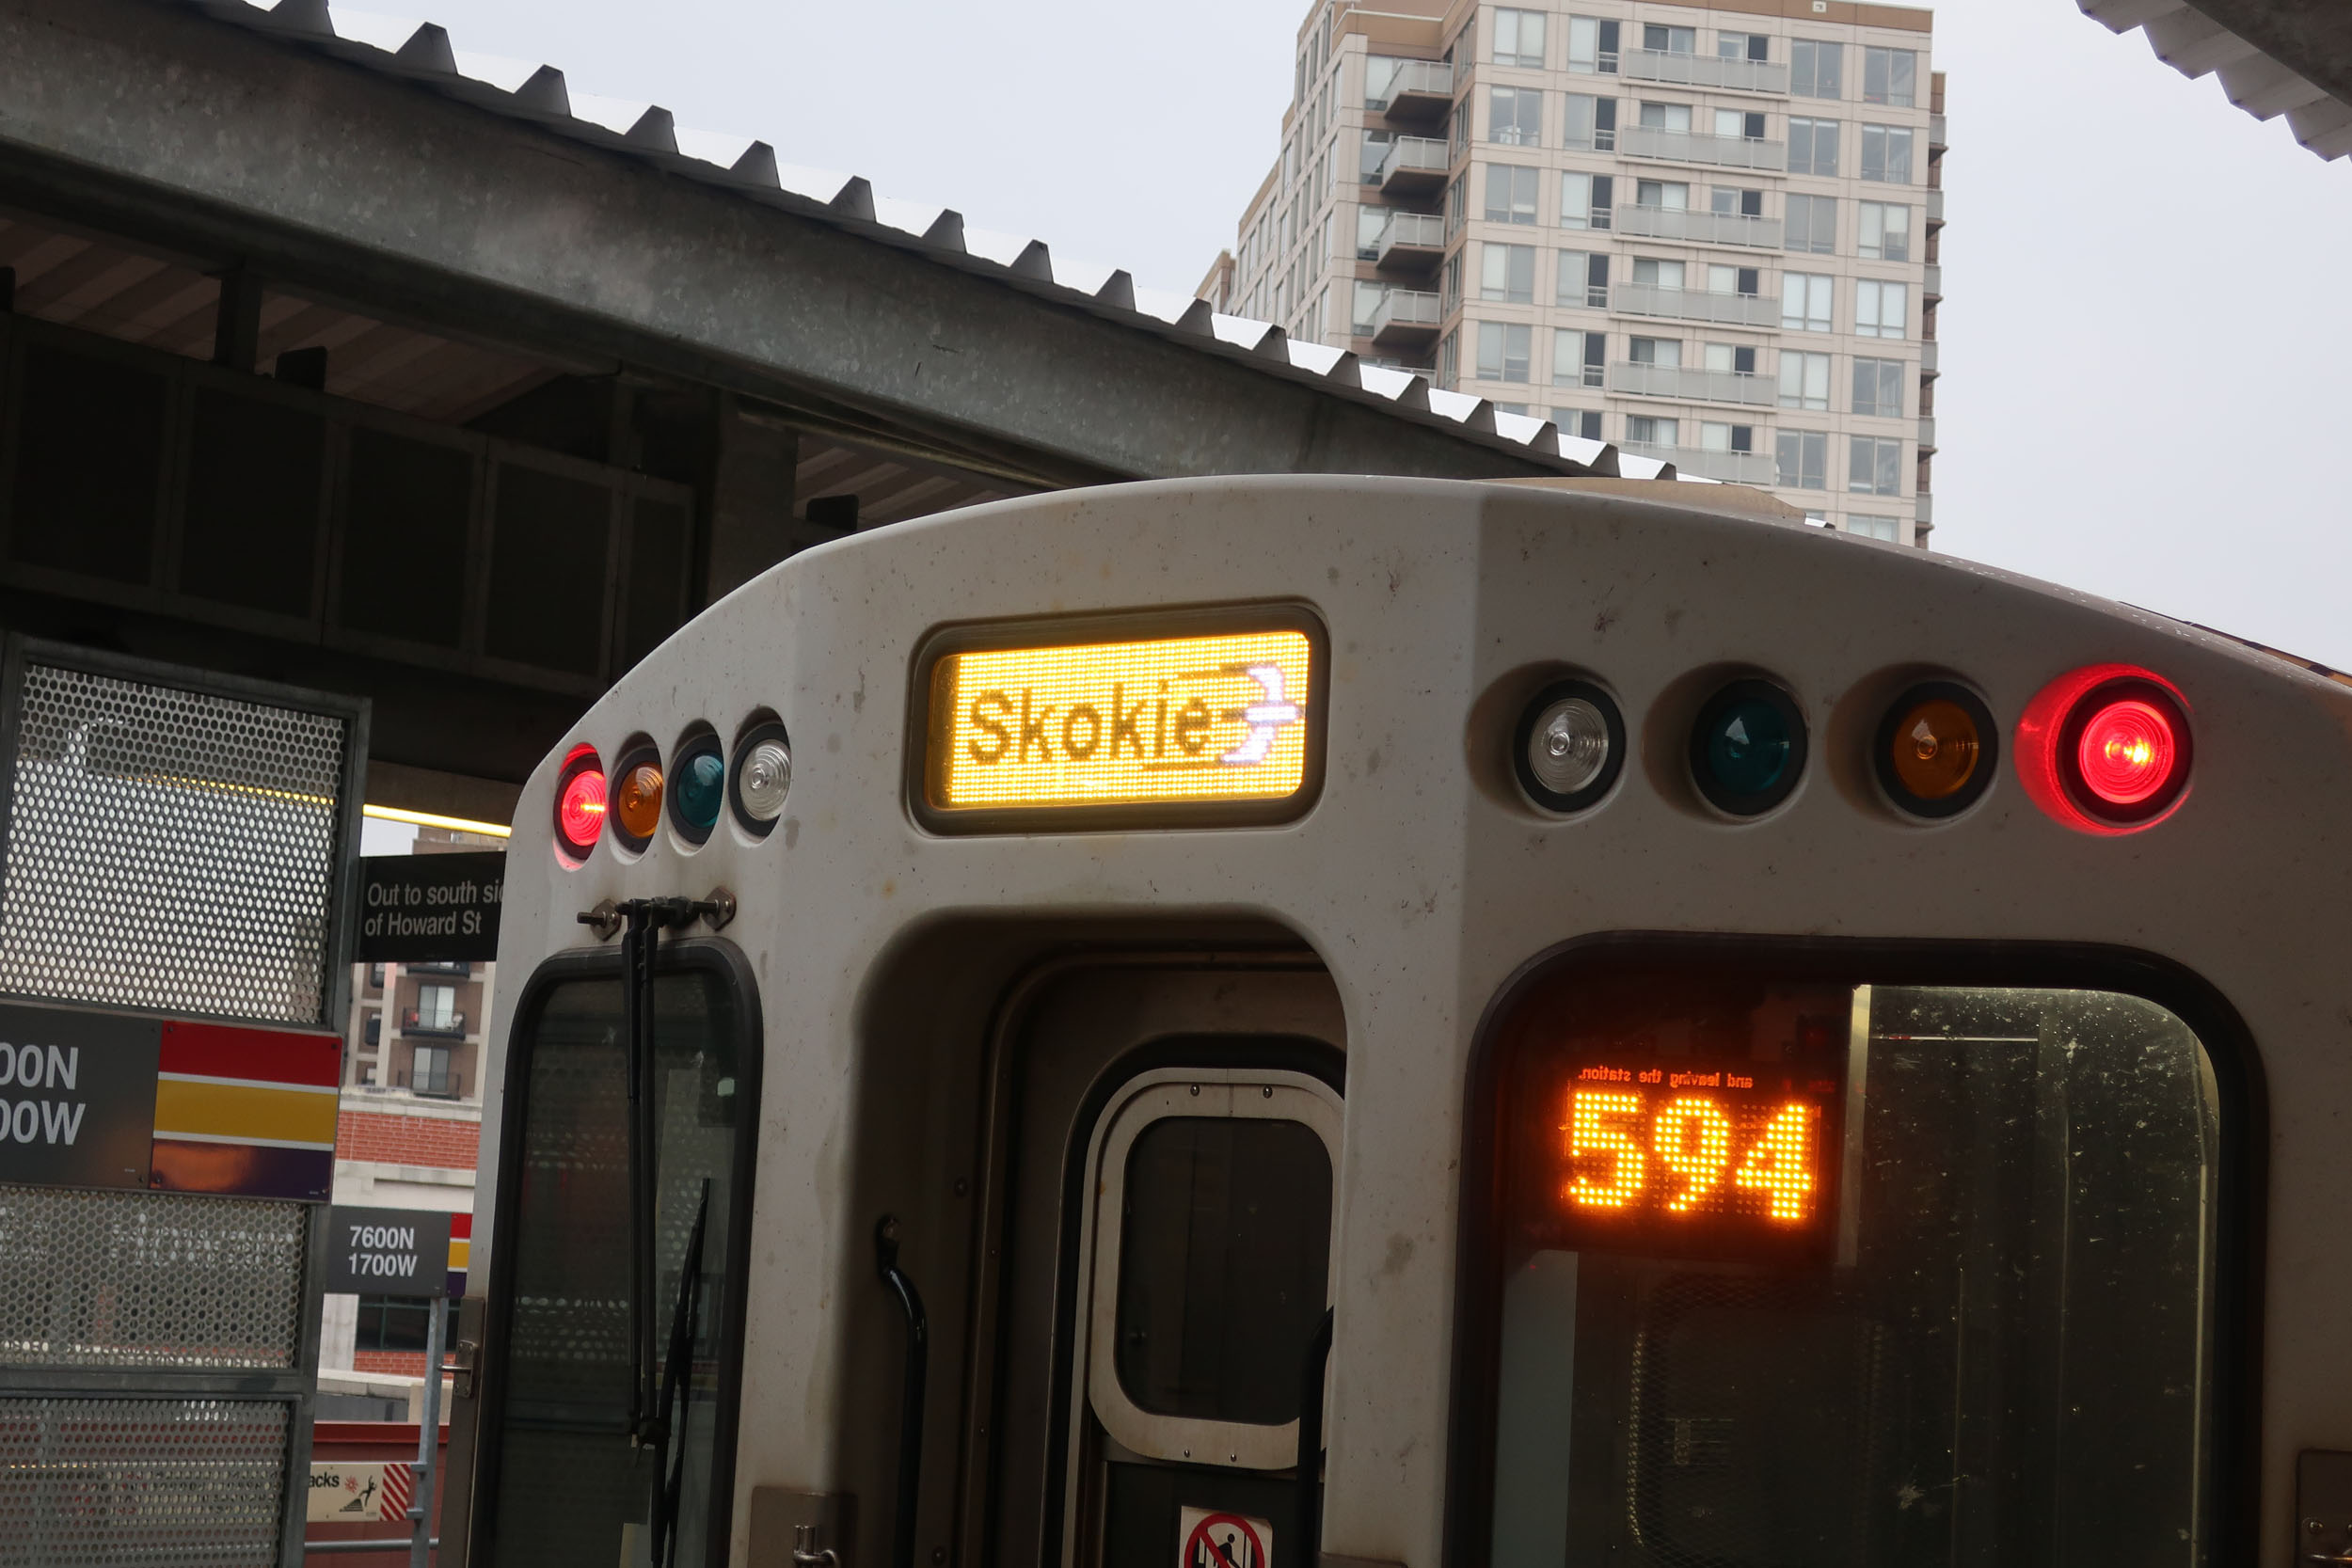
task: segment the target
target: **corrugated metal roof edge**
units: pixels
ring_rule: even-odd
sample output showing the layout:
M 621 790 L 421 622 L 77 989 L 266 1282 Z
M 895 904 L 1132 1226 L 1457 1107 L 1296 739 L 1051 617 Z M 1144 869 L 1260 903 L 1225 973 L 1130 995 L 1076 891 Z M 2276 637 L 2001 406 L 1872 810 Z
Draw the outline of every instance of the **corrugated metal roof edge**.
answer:
M 2215 72 L 2231 103 L 2261 121 L 2283 115 L 2296 142 L 2326 161 L 2352 155 L 2352 107 L 2182 0 L 2077 0 L 2079 10 L 2119 35 L 2139 28 L 2157 57 L 2192 80 Z
M 1291 341 L 1280 326 L 1216 314 L 1198 299 L 1172 321 L 1138 308 L 1131 274 L 1119 269 L 1093 293 L 1055 281 L 1047 245 L 1033 238 L 1009 264 L 966 249 L 961 214 L 945 207 L 921 233 L 880 220 L 870 182 L 851 174 L 827 200 L 786 186 L 771 145 L 752 139 L 729 166 L 682 152 L 672 111 L 649 104 L 625 132 L 574 114 L 564 72 L 545 64 L 512 90 L 464 72 L 446 28 L 424 22 L 395 50 L 338 34 L 327 0 L 281 0 L 269 9 L 245 0 L 168 0 L 221 21 L 439 91 L 452 99 L 652 164 L 659 168 L 993 279 L 1035 296 L 1284 377 L 1569 475 L 1675 479 L 1674 465 L 1620 452 L 1611 444 L 1565 436 L 1552 422 L 1501 411 L 1488 400 L 1433 388 L 1425 377 L 1362 364 L 1353 353 Z

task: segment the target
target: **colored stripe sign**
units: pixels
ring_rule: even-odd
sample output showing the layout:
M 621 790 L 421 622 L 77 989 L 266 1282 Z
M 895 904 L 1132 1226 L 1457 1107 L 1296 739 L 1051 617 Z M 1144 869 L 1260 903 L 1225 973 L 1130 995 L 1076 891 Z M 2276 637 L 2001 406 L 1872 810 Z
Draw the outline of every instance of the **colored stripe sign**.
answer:
M 152 1188 L 323 1201 L 331 1195 L 341 1060 L 339 1037 L 168 1020 L 162 1024 L 153 1123 Z
M 447 1295 L 453 1299 L 462 1298 L 465 1293 L 465 1282 L 469 1261 L 471 1220 L 471 1212 L 453 1212 L 450 1216 L 451 1226 L 447 1271 Z

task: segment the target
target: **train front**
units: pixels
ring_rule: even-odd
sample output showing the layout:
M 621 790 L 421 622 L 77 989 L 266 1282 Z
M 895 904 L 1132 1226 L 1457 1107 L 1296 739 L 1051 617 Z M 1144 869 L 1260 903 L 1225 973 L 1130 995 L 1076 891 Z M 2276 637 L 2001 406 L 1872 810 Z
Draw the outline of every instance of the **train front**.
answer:
M 696 619 L 596 705 L 524 790 L 508 876 L 483 1168 L 495 1173 L 464 1321 L 481 1373 L 459 1402 L 445 1560 L 485 1564 L 1305 1564 L 1695 1565 L 2202 1563 L 2286 1551 L 2303 1450 L 2352 1450 L 2346 1188 L 2330 1166 L 2352 1100 L 2342 798 L 2352 774 L 2352 691 L 2180 625 L 1918 552 L 1634 496 L 1431 482 L 1277 478 L 1143 484 L 1000 503 L 850 538 L 790 559 Z

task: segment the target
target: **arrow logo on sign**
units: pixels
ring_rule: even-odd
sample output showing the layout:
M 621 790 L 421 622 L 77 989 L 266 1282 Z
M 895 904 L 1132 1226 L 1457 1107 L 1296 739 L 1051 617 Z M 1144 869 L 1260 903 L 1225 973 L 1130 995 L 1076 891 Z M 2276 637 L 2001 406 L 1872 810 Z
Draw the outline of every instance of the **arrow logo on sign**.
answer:
M 1282 669 L 1274 663 L 1248 666 L 1246 673 L 1261 686 L 1265 700 L 1242 709 L 1235 714 L 1252 726 L 1248 737 L 1219 759 L 1223 764 L 1238 766 L 1261 763 L 1268 756 L 1280 727 L 1300 721 L 1300 708 L 1286 698 L 1286 681 Z

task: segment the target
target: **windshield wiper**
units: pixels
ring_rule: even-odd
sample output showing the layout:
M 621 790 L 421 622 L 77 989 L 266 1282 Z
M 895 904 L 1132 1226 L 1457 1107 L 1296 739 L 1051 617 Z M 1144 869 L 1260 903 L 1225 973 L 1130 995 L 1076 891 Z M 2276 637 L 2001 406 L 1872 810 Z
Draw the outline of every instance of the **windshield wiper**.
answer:
M 700 1196 L 683 1260 L 656 1412 L 646 1425 L 644 1444 L 652 1451 L 654 1488 L 650 1532 L 651 1568 L 663 1568 L 674 1542 L 687 1451 L 681 1433 L 685 1423 L 685 1402 L 691 1390 L 684 1386 L 695 1337 L 694 1328 L 702 1280 L 702 1262 L 711 1183 L 708 1177 L 702 1179 Z M 675 1461 L 670 1458 L 671 1414 L 676 1410 L 678 1441 Z

